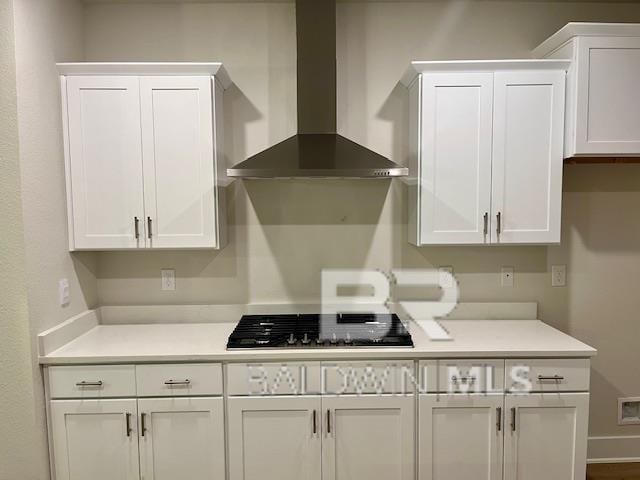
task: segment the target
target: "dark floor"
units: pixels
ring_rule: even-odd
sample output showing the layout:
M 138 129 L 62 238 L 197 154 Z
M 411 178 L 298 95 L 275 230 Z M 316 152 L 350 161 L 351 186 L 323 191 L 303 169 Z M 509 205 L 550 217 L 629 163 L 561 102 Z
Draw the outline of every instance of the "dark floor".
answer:
M 589 464 L 587 470 L 587 480 L 640 480 L 640 463 L 621 463 L 617 464 Z

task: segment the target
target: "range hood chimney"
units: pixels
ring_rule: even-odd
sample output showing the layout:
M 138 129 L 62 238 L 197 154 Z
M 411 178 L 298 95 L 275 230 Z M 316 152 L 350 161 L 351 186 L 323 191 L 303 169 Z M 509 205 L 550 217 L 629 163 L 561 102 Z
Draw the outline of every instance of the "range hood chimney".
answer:
M 228 177 L 253 178 L 323 178 L 327 177 L 380 178 L 408 176 L 408 169 L 398 165 L 387 158 L 336 133 L 336 0 L 296 0 L 297 58 L 297 99 L 298 133 L 287 139 L 255 155 L 227 170 Z

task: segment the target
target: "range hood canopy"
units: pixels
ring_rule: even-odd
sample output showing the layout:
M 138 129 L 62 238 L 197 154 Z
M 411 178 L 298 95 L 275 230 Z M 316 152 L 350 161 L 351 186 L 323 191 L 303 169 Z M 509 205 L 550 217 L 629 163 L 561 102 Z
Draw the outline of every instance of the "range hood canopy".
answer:
M 251 178 L 320 178 L 331 177 L 378 178 L 408 176 L 408 169 L 400 166 L 383 156 L 336 133 L 336 9 L 335 0 L 296 0 L 297 56 L 297 93 L 298 133 L 291 137 L 255 155 L 227 170 L 228 177 Z

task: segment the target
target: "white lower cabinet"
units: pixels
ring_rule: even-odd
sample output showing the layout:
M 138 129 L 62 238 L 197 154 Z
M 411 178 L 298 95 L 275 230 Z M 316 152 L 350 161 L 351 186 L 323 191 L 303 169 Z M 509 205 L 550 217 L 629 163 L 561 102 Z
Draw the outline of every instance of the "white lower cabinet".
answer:
M 225 474 L 224 453 L 224 414 L 222 398 L 155 398 L 138 400 L 139 418 L 140 471 L 142 480 L 181 480 L 224 479 Z
M 232 397 L 228 399 L 228 424 L 229 480 L 321 480 L 321 398 L 317 396 L 274 396 L 272 397 Z
M 322 405 L 324 416 L 324 430 L 322 448 L 323 463 L 322 476 L 323 480 L 386 480 L 390 479 L 403 480 L 412 480 L 414 476 L 415 437 L 414 416 L 415 405 L 414 396 L 354 396 L 322 397 Z
M 419 396 L 419 480 L 500 480 L 502 476 L 503 450 L 502 415 L 504 398 L 503 394 L 427 394 Z
M 56 480 L 134 480 L 139 478 L 138 436 L 136 427 L 137 403 L 135 399 L 96 399 L 94 400 L 55 400 L 51 402 L 52 439 L 55 453 L 54 467 Z
M 310 396 L 282 397 L 231 397 L 228 401 L 229 480 L 358 480 L 362 479 L 379 480 L 395 479 L 410 480 L 414 478 L 414 416 L 414 397 L 380 396 L 371 395 L 330 397 Z
M 504 480 L 536 480 L 543 478 L 558 480 L 583 480 L 586 475 L 586 455 L 589 394 L 585 393 L 551 393 L 523 395 L 506 395 L 505 400 L 505 412 L 509 419 L 504 444 Z

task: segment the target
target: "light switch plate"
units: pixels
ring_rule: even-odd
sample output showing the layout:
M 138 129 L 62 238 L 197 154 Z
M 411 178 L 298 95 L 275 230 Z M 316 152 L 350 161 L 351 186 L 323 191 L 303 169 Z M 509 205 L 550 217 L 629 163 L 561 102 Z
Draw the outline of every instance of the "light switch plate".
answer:
M 166 291 L 174 291 L 176 288 L 175 274 L 175 270 L 171 269 L 161 269 L 161 290 Z
M 551 283 L 553 287 L 561 287 L 566 286 L 566 265 L 552 265 L 551 270 Z
M 69 304 L 70 298 L 70 291 L 69 282 L 67 278 L 59 279 L 59 302 L 60 306 L 65 306 Z
M 510 266 L 503 266 L 501 270 L 501 285 L 504 287 L 514 287 L 514 267 Z

